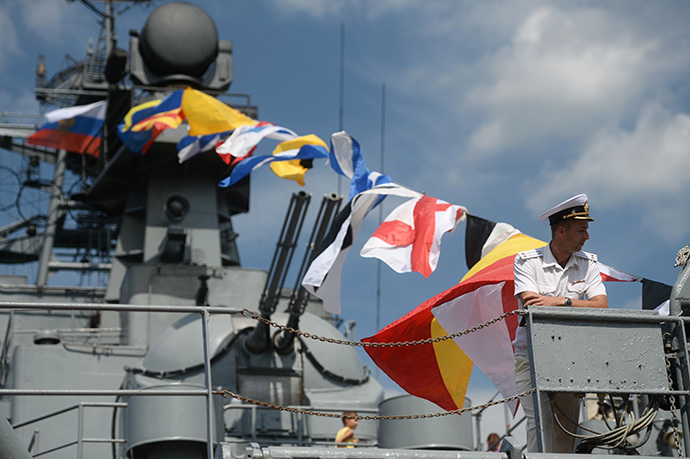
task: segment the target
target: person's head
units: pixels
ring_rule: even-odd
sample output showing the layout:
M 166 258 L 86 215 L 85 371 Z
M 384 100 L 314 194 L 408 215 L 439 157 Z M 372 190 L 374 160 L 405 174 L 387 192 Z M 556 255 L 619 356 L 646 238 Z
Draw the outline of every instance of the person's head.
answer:
M 490 433 L 487 438 L 487 448 L 492 451 L 497 451 L 499 446 L 498 443 L 500 438 L 498 434 L 496 433 Z
M 341 418 L 344 426 L 349 427 L 354 430 L 358 425 L 357 413 L 353 411 L 347 411 L 342 414 Z
M 589 208 L 588 199 L 586 194 L 579 194 L 568 199 L 555 206 L 540 216 L 539 220 L 544 221 L 548 219 L 551 228 L 552 240 L 562 245 L 570 251 L 574 252 L 581 250 L 584 243 L 589 238 L 588 229 L 588 222 L 594 220 L 589 214 Z

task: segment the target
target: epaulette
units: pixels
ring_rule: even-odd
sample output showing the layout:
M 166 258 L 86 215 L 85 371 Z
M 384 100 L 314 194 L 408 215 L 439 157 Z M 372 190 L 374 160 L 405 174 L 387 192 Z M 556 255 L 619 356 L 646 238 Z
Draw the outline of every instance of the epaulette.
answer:
M 585 258 L 593 261 L 596 262 L 598 261 L 597 255 L 592 253 L 581 251 L 577 252 L 575 252 L 574 255 L 581 258 Z
M 522 259 L 530 259 L 539 257 L 543 257 L 544 253 L 544 247 L 534 249 L 518 253 L 518 257 Z

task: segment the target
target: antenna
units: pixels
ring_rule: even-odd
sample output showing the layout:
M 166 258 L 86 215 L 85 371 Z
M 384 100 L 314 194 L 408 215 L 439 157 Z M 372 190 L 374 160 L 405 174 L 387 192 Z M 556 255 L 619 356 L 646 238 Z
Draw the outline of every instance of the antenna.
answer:
M 382 84 L 381 101 L 381 131 L 380 138 L 380 173 L 384 175 L 385 128 L 385 115 L 386 109 L 385 105 L 386 87 L 385 83 Z M 382 263 L 380 259 L 377 262 L 377 273 L 376 306 L 376 329 L 377 333 L 381 329 L 380 324 L 381 296 L 381 267 Z M 379 206 L 379 225 L 381 225 L 383 221 L 383 201 Z M 379 369 L 377 365 L 376 370 L 376 378 L 378 381 L 379 375 Z
M 344 57 L 345 53 L 345 24 L 341 22 L 340 47 L 340 73 L 339 96 L 339 131 L 343 131 L 344 127 L 344 73 L 345 61 Z M 341 195 L 341 175 L 337 173 L 337 184 L 338 194 Z

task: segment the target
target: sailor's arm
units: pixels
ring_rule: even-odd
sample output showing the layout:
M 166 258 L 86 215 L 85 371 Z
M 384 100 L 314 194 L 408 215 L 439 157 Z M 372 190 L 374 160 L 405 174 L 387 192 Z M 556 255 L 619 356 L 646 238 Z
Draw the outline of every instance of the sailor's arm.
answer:
M 566 306 L 568 298 L 566 297 L 557 297 L 540 295 L 535 292 L 527 291 L 523 292 L 520 292 L 517 296 L 524 306 Z M 608 308 L 608 302 L 607 295 L 603 294 L 601 295 L 597 295 L 589 299 L 571 299 L 572 303 L 571 307 L 604 308 Z

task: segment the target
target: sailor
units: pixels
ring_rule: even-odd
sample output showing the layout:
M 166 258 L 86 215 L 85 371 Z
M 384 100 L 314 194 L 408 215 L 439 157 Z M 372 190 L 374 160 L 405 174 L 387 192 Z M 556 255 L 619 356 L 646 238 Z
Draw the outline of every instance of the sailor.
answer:
M 584 244 L 589 239 L 588 226 L 593 219 L 590 215 L 587 195 L 579 194 L 557 205 L 539 217 L 542 222 L 548 219 L 551 229 L 551 240 L 547 246 L 517 254 L 514 263 L 515 295 L 519 301 L 519 308 L 542 306 L 608 308 L 608 302 L 605 288 L 602 282 L 596 255 L 581 251 Z M 543 452 L 573 453 L 574 438 L 561 430 L 555 420 L 548 397 L 542 397 Z M 514 345 L 517 392 L 525 392 L 532 388 L 525 327 L 521 325 L 517 330 Z M 571 432 L 576 432 L 576 425 L 569 421 L 579 422 L 580 400 L 572 394 L 558 393 L 555 398 L 557 419 Z M 533 395 L 520 398 L 527 420 L 527 450 L 533 452 L 538 452 L 537 432 L 535 423 Z

